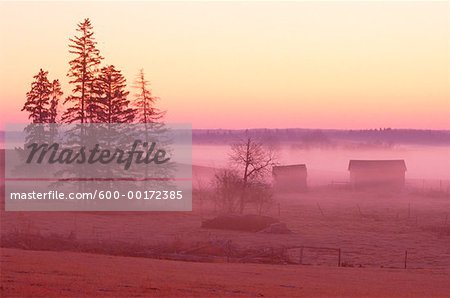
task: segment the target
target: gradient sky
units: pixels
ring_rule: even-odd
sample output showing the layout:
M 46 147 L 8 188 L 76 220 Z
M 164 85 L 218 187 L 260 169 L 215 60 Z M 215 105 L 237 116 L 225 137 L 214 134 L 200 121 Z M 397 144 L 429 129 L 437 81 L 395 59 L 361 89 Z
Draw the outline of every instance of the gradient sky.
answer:
M 167 122 L 191 122 L 195 128 L 305 127 L 314 128 L 372 128 L 376 127 L 450 129 L 450 2 L 444 2 L 143 2 L 75 2 L 53 3 L 1 2 L 0 7 L 0 75 L 1 127 L 5 122 L 26 122 L 26 115 L 20 111 L 33 77 L 41 67 L 49 71 L 49 78 L 60 78 L 67 96 L 69 89 L 67 76 L 69 56 L 67 39 L 75 34 L 76 24 L 86 17 L 90 17 L 105 64 L 113 64 L 122 70 L 130 84 L 141 67 L 145 69 L 161 108 L 168 110 Z

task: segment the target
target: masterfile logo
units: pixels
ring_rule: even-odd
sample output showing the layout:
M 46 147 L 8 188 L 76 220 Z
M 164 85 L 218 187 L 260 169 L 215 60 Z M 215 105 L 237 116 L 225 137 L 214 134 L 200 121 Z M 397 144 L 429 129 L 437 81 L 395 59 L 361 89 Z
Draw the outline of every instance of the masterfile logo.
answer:
M 93 164 L 97 163 L 104 164 L 110 164 L 115 162 L 119 164 L 124 164 L 124 169 L 128 170 L 133 162 L 140 164 L 148 164 L 153 163 L 157 165 L 167 163 L 171 158 L 166 156 L 167 153 L 165 149 L 156 149 L 157 143 L 139 140 L 135 140 L 132 145 L 129 151 L 119 148 L 111 149 L 102 149 L 100 144 L 97 142 L 91 150 L 83 146 L 76 151 L 72 149 L 66 149 L 60 150 L 60 144 L 56 143 L 45 143 L 41 144 L 37 143 L 33 143 L 26 146 L 30 151 L 26 159 L 27 164 L 35 163 L 40 164 L 44 163 L 53 164 L 57 163 L 62 164 L 81 164 L 86 163 Z M 138 150 L 140 145 L 143 150 Z
M 192 207 L 192 165 L 191 158 L 192 134 L 190 125 L 172 124 L 108 124 L 92 123 L 90 124 L 43 124 L 15 125 L 8 129 L 5 136 L 6 154 L 5 175 L 6 179 L 6 210 L 41 211 L 153 211 L 189 211 Z

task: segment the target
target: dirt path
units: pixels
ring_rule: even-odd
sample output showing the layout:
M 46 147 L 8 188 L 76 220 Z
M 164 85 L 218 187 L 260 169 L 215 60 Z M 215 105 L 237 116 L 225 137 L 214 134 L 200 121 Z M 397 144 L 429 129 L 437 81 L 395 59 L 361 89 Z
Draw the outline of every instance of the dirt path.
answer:
M 98 255 L 85 253 L 29 251 L 10 249 L 2 249 L 1 270 L 1 297 L 18 296 L 118 296 L 263 296 L 398 296 L 406 297 L 419 296 L 450 297 L 450 270 L 407 270 L 327 267 L 213 263 L 196 263 Z

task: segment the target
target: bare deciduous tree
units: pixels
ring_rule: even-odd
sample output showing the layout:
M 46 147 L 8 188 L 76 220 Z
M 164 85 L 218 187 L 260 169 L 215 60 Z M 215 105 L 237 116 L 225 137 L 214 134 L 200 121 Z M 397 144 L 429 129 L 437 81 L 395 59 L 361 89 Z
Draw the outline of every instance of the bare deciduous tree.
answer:
M 271 168 L 276 162 L 276 153 L 273 149 L 261 142 L 248 136 L 246 139 L 232 145 L 231 149 L 230 158 L 231 163 L 242 173 L 242 186 L 239 207 L 240 213 L 243 213 L 246 202 L 247 191 L 251 183 L 258 181 L 262 181 L 265 176 L 269 173 Z

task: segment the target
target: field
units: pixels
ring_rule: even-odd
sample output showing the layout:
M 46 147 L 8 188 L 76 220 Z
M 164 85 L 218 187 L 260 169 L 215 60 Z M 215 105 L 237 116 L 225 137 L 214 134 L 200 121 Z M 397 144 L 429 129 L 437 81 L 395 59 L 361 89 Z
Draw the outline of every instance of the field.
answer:
M 291 232 L 286 234 L 210 229 L 202 228 L 202 222 L 214 218 L 222 213 L 213 194 L 202 188 L 215 171 L 207 167 L 194 167 L 195 187 L 192 212 L 6 212 L 0 211 L 1 237 L 1 296 L 72 296 L 89 295 L 132 296 L 136 295 L 185 296 L 290 296 L 294 295 L 319 296 L 450 296 L 450 199 L 447 192 L 428 191 L 419 185 L 397 192 L 375 191 L 357 191 L 340 184 L 311 187 L 307 192 L 294 194 L 276 193 L 272 202 L 264 205 L 263 214 L 284 223 Z M 257 214 L 257 208 L 250 204 L 244 213 Z
M 218 264 L 185 262 L 123 257 L 116 257 L 81 253 L 28 251 L 12 249 L 2 249 L 2 297 L 19 296 L 61 297 L 102 296 L 128 297 L 145 296 L 203 297 L 208 296 L 221 297 L 225 296 L 246 297 L 338 296 L 345 297 L 353 296 L 406 297 L 441 297 L 448 296 L 450 289 L 448 282 L 449 270 L 407 270 L 350 268 L 248 264 Z
M 194 212 L 53 212 L 1 212 L 3 254 L 2 259 L 2 290 L 5 295 L 34 293 L 44 295 L 62 293 L 76 296 L 84 291 L 88 294 L 103 294 L 116 295 L 145 293 L 149 294 L 250 296 L 269 295 L 354 295 L 358 296 L 417 295 L 425 294 L 439 296 L 450 295 L 450 284 L 443 281 L 450 279 L 450 223 L 448 217 L 450 209 L 450 199 L 445 196 L 432 196 L 419 193 L 393 193 L 361 192 L 333 187 L 321 187 L 299 194 L 277 194 L 271 204 L 266 206 L 265 214 L 283 221 L 293 233 L 284 234 L 207 229 L 201 228 L 202 221 L 221 214 L 210 198 L 199 195 L 194 196 Z M 79 288 L 70 285 L 79 283 L 87 285 Z M 115 279 L 121 280 L 125 286 L 119 287 Z M 250 205 L 246 213 L 256 213 Z M 108 275 L 104 280 L 97 277 L 104 274 Z M 255 252 L 269 252 L 258 256 Z M 245 287 L 240 281 L 246 279 Z

